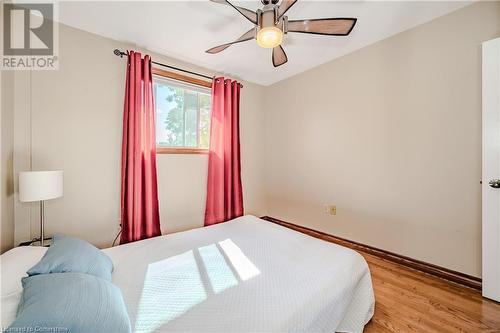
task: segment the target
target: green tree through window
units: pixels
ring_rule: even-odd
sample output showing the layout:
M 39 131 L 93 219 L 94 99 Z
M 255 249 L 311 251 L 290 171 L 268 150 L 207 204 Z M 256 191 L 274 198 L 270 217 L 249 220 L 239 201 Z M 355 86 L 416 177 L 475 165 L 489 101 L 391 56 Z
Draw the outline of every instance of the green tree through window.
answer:
M 210 119 L 211 101 L 209 89 L 190 85 L 171 80 L 155 77 L 154 82 L 154 90 L 157 116 L 156 123 L 156 128 L 157 146 L 162 147 L 202 148 L 206 149 L 209 147 L 210 129 Z

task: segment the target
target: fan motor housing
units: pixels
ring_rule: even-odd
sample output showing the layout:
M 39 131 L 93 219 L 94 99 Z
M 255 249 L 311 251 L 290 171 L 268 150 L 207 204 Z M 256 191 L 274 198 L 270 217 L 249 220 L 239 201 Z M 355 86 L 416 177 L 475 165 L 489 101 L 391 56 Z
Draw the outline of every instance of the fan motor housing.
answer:
M 271 8 L 271 9 L 263 11 L 261 15 L 261 21 L 260 28 L 271 27 L 275 26 L 275 12 L 273 8 Z
M 274 5 L 266 5 L 261 9 L 257 10 L 257 17 L 258 17 L 257 21 L 258 30 L 268 27 L 275 27 L 280 28 L 283 32 L 284 28 L 282 23 L 287 19 L 283 15 L 282 19 L 278 20 L 278 15 L 277 11 L 278 7 Z

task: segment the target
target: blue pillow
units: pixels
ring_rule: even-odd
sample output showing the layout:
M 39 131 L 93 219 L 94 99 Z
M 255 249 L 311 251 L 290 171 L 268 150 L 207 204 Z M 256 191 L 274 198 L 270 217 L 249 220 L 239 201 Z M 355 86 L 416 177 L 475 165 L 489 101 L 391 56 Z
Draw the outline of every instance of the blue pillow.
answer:
M 29 276 L 52 273 L 64 273 L 68 272 L 83 273 L 89 274 L 111 281 L 111 276 L 113 269 L 113 264 L 110 258 L 97 248 L 85 241 L 73 237 L 58 235 L 53 236 L 53 242 L 41 260 L 27 272 Z
M 24 277 L 22 281 L 24 291 L 18 308 L 17 317 L 5 332 L 27 332 L 57 332 L 69 332 L 73 333 L 84 332 L 104 332 L 108 333 L 119 332 L 131 332 L 130 322 L 120 289 L 112 283 L 88 274 L 76 273 L 55 273 Z

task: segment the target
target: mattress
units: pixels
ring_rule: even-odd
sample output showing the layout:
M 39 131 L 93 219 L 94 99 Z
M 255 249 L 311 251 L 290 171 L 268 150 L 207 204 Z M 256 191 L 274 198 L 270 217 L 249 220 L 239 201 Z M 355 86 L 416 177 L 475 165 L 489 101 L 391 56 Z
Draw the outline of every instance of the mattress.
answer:
M 134 332 L 362 332 L 364 326 L 372 317 L 375 303 L 369 269 L 363 257 L 350 249 L 314 238 L 252 216 L 245 216 L 228 222 L 208 227 L 163 236 L 127 244 L 103 250 L 114 262 L 113 282 L 121 288 Z M 8 284 L 2 283 L 2 325 L 6 326 L 13 320 L 12 307 L 18 303 L 22 289 L 19 281 L 24 272 L 40 259 L 46 249 L 27 247 L 14 249 L 2 255 L 2 280 L 6 276 Z

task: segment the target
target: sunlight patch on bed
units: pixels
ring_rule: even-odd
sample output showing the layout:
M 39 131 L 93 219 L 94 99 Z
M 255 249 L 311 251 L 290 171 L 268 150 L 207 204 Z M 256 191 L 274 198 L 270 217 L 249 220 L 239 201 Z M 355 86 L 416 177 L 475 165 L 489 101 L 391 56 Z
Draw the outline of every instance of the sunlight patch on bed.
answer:
M 218 243 L 226 255 L 229 259 L 232 265 L 237 272 L 241 280 L 245 281 L 258 275 L 261 273 L 260 271 L 231 239 L 227 239 Z
M 225 290 L 238 284 L 238 281 L 234 275 L 231 269 L 226 262 L 225 258 L 220 252 L 215 244 L 202 247 L 198 249 L 204 265 L 211 284 L 213 290 L 216 294 L 224 291 Z
M 138 310 L 135 327 L 135 331 L 140 332 L 152 332 L 163 325 L 187 312 L 191 308 L 207 299 L 207 296 L 193 252 L 189 251 L 182 254 L 149 264 L 146 275 Z

